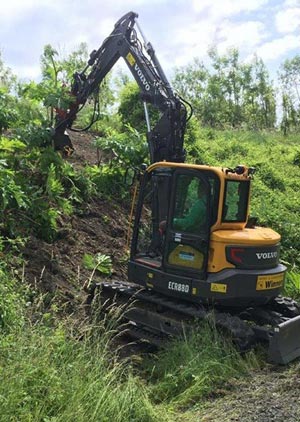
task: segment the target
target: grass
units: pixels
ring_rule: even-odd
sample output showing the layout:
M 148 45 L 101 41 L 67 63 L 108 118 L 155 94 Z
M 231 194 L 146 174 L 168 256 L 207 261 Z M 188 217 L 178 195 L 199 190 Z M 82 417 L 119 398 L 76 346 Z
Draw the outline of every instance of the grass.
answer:
M 233 346 L 231 342 L 223 338 L 217 333 L 216 329 L 207 323 L 203 324 L 183 340 L 176 340 L 151 360 L 146 363 L 146 370 L 149 380 L 149 394 L 152 400 L 156 403 L 167 403 L 176 408 L 181 408 L 202 401 L 209 395 L 221 387 L 223 387 L 227 384 L 234 378 L 245 376 L 249 373 L 251 368 L 258 367 L 258 362 L 253 352 L 245 356 L 241 356 Z
M 292 298 L 297 301 L 299 301 L 300 299 L 300 275 L 298 272 L 290 271 L 287 274 L 286 282 L 285 284 L 284 295 L 285 295 Z
M 245 358 L 239 355 L 233 346 L 221 339 L 213 328 L 207 325 L 203 326 L 189 337 L 169 343 L 168 348 L 144 360 L 139 368 L 134 367 L 125 359 L 120 359 L 112 340 L 115 333 L 113 321 L 100 321 L 74 329 L 69 320 L 59 322 L 52 320 L 47 312 L 47 317 L 34 325 L 26 322 L 0 334 L 0 422 L 87 422 L 148 422 L 173 421 L 175 416 L 188 406 L 202 400 L 232 379 L 246 375 L 257 364 L 252 354 Z M 120 315 L 117 309 L 116 318 Z
M 150 401 L 142 382 L 134 375 L 130 366 L 116 359 L 116 355 L 109 350 L 109 341 L 105 333 L 97 338 L 86 337 L 80 341 L 68 334 L 66 329 L 62 326 L 52 329 L 39 324 L 35 326 L 28 326 L 1 338 L 0 379 L 0 422 L 13 421 L 32 421 L 56 422 L 81 421 L 122 422 L 126 421 L 139 422 L 150 422 L 165 419 Z

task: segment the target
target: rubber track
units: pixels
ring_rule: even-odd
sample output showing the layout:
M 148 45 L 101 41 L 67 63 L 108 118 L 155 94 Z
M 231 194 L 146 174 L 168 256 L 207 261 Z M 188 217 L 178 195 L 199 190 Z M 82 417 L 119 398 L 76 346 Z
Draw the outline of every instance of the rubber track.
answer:
M 263 307 L 253 307 L 240 311 L 234 308 L 224 310 L 224 309 L 208 308 L 202 305 L 178 300 L 163 295 L 151 290 L 144 289 L 139 286 L 124 282 L 102 282 L 98 286 L 102 291 L 103 298 L 115 297 L 116 303 L 129 304 L 133 302 L 133 306 L 125 317 L 136 325 L 131 330 L 139 333 L 136 338 L 146 338 L 150 343 L 153 336 L 153 344 L 162 344 L 168 334 L 172 336 L 175 332 L 179 332 L 179 324 L 181 324 L 181 333 L 188 330 L 198 320 L 206 320 L 212 322 L 218 330 L 230 335 L 234 344 L 242 351 L 246 351 L 259 341 L 268 341 L 270 333 L 274 327 L 290 318 L 300 314 L 298 305 L 289 298 L 278 297 L 267 306 Z

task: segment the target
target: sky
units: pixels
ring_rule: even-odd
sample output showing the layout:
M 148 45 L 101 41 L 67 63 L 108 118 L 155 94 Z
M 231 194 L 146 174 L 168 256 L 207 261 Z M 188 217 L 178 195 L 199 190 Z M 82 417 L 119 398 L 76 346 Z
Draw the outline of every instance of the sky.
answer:
M 167 76 L 171 77 L 175 67 L 185 66 L 196 57 L 206 62 L 208 48 L 215 45 L 220 53 L 225 53 L 228 48 L 238 47 L 242 60 L 250 60 L 256 54 L 263 59 L 274 78 L 280 64 L 300 53 L 300 0 L 127 0 L 6 0 L 1 3 L 0 26 L 0 49 L 2 60 L 19 78 L 27 80 L 32 79 L 38 80 L 40 75 L 40 58 L 45 44 L 50 44 L 63 55 L 77 48 L 81 42 L 87 42 L 89 50 L 98 49 L 104 39 L 110 34 L 116 21 L 130 10 L 139 14 L 138 22 L 147 38 L 152 44 Z

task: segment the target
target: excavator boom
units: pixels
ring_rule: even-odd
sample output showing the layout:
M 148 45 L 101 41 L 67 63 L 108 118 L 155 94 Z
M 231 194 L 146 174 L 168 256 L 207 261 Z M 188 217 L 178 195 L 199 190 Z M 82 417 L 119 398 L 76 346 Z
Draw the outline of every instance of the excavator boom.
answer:
M 113 67 L 119 58 L 123 58 L 139 87 L 141 92 L 141 97 L 144 103 L 147 128 L 147 137 L 151 163 L 164 160 L 182 163 L 185 159 L 185 152 L 183 146 L 183 140 L 187 118 L 187 112 L 185 104 L 173 91 L 151 45 L 145 38 L 137 22 L 138 15 L 133 12 L 129 12 L 116 23 L 112 32 L 104 41 L 98 50 L 92 51 L 86 67 L 80 72 L 75 72 L 70 96 L 73 100 L 64 114 L 57 115 L 56 123 L 54 131 L 54 147 L 62 151 L 74 148 L 66 132 L 67 129 L 71 129 L 78 112 L 85 104 L 90 96 L 96 92 L 104 78 Z M 160 117 L 152 128 L 146 104 L 151 104 L 160 111 Z

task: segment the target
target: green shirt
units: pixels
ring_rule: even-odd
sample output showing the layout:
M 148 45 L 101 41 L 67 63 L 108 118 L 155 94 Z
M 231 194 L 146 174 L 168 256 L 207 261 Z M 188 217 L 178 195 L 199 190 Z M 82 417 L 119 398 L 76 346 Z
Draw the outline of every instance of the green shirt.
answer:
M 173 218 L 173 227 L 178 230 L 186 231 L 190 232 L 199 230 L 200 226 L 204 224 L 206 220 L 206 198 L 199 198 L 194 204 L 189 211 L 187 215 L 181 218 Z

